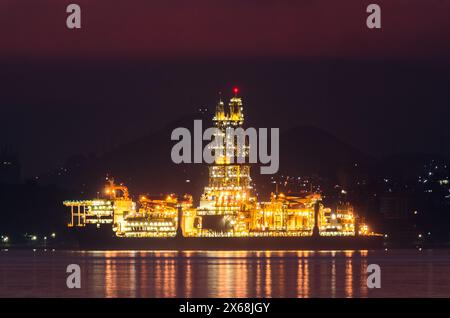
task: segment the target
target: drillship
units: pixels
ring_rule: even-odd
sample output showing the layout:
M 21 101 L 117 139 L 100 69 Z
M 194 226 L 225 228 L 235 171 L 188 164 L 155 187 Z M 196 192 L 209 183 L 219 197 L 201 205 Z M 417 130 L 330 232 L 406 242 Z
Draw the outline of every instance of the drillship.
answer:
M 194 208 L 192 195 L 177 196 L 172 194 L 156 198 L 142 195 L 136 202 L 132 199 L 126 186 L 122 184 L 116 185 L 113 179 L 108 178 L 103 198 L 90 200 L 64 201 L 64 205 L 70 208 L 70 220 L 68 226 L 76 235 L 81 248 L 110 249 L 193 250 L 280 250 L 376 248 L 382 246 L 382 236 L 369 231 L 368 226 L 360 222 L 349 203 L 333 208 L 325 207 L 320 193 L 313 193 L 303 196 L 294 196 L 281 193 L 272 193 L 269 202 L 258 202 L 254 194 L 250 172 L 250 165 L 245 163 L 234 163 L 232 156 L 249 157 L 249 143 L 238 143 L 234 138 L 230 141 L 226 137 L 214 139 L 222 141 L 209 146 L 218 150 L 214 163 L 209 166 L 209 181 L 201 196 L 199 206 Z M 217 104 L 213 121 L 216 128 L 216 134 L 226 135 L 227 128 L 238 128 L 243 126 L 244 118 L 242 101 L 236 88 L 227 108 L 221 98 Z

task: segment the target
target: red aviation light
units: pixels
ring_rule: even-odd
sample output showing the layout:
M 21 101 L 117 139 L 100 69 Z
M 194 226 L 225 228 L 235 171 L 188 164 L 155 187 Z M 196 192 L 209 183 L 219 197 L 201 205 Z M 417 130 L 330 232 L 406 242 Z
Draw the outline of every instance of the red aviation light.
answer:
M 234 87 L 233 90 L 234 94 L 237 95 L 239 91 L 239 88 L 238 87 Z

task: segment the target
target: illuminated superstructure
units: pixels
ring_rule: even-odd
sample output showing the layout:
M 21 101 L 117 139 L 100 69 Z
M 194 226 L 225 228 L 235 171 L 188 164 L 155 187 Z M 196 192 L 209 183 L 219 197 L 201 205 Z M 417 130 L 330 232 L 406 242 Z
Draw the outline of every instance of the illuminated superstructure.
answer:
M 115 185 L 113 180 L 107 178 L 107 185 L 102 199 L 82 201 L 65 201 L 64 205 L 71 207 L 71 215 L 69 227 L 104 226 L 111 226 L 117 237 L 130 237 L 141 238 L 148 237 L 163 238 L 178 237 L 268 237 L 338 236 L 373 235 L 365 224 L 356 225 L 356 217 L 350 204 L 339 205 L 334 208 L 325 207 L 322 202 L 322 196 L 318 193 L 310 193 L 303 196 L 284 195 L 283 193 L 272 193 L 269 202 L 258 202 L 254 194 L 250 172 L 250 166 L 246 161 L 250 150 L 247 142 L 240 143 L 235 140 L 235 136 L 227 134 L 227 128 L 241 128 L 244 123 L 243 103 L 236 88 L 227 108 L 221 98 L 217 104 L 213 121 L 216 129 L 214 141 L 209 146 L 214 154 L 214 163 L 209 166 L 209 181 L 201 196 L 198 208 L 194 208 L 192 196 L 186 194 L 180 198 L 173 194 L 157 198 L 141 195 L 136 204 L 130 197 L 127 187 L 123 185 Z
M 248 147 L 246 143 L 240 145 L 234 137 L 226 132 L 228 128 L 241 128 L 244 122 L 243 106 L 241 98 L 237 96 L 238 90 L 234 89 L 235 96 L 230 101 L 227 110 L 221 98 L 218 103 L 213 121 L 217 131 L 214 137 L 215 142 L 213 146 L 215 155 L 215 163 L 209 167 L 209 181 L 200 199 L 200 204 L 196 211 L 201 220 L 201 228 L 199 232 L 204 235 L 215 233 L 232 233 L 249 232 L 251 211 L 256 208 L 256 200 L 252 195 L 252 190 L 250 172 L 250 165 L 235 163 L 236 159 L 240 157 L 245 160 L 248 155 Z
M 178 211 L 182 208 L 188 216 L 192 203 L 192 197 L 188 195 L 183 196 L 180 201 L 173 193 L 163 198 L 151 199 L 146 196 L 142 195 L 139 199 L 138 203 L 139 209 L 137 209 L 137 204 L 130 199 L 127 186 L 122 185 L 115 185 L 113 180 L 107 178 L 107 184 L 104 191 L 106 199 L 65 201 L 63 205 L 71 207 L 71 215 L 69 227 L 83 227 L 94 224 L 99 228 L 102 224 L 108 224 L 112 226 L 112 229 L 118 237 L 173 237 L 176 235 L 178 226 Z

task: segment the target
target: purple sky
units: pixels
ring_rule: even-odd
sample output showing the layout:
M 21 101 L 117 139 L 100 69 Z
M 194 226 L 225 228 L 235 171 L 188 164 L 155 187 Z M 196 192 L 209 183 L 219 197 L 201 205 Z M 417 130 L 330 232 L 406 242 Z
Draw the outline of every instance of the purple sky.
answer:
M 361 58 L 378 57 L 409 59 L 421 58 L 448 59 L 450 51 L 450 1 L 428 0 L 363 1 L 359 0 L 331 1 L 278 1 L 256 0 L 169 0 L 159 1 L 137 0 L 132 1 L 78 0 L 72 1 L 50 0 L 1 0 L 0 5 L 0 59 L 34 58 L 58 59 L 71 58 L 107 59 L 140 58 L 160 58 L 273 57 L 353 57 Z M 82 9 L 82 29 L 74 31 L 65 27 L 66 14 L 65 9 L 68 3 L 78 3 Z M 378 3 L 382 9 L 382 30 L 368 30 L 365 25 L 366 7 L 370 3 Z
M 226 91 L 235 85 L 241 86 L 247 114 L 258 124 L 274 127 L 287 127 L 300 124 L 310 124 L 327 130 L 344 140 L 371 154 L 382 155 L 395 151 L 440 152 L 450 139 L 450 129 L 444 120 L 450 112 L 450 0 L 392 0 L 386 1 L 338 0 L 292 0 L 288 1 L 246 0 L 116 0 L 0 0 L 0 145 L 7 143 L 14 145 L 20 152 L 26 176 L 56 167 L 72 154 L 101 152 L 144 135 L 180 115 L 194 111 L 199 107 L 213 107 L 218 89 Z M 366 26 L 366 8 L 369 3 L 378 3 L 382 9 L 382 30 L 369 30 Z M 82 30 L 66 29 L 66 6 L 71 3 L 80 4 L 82 11 Z

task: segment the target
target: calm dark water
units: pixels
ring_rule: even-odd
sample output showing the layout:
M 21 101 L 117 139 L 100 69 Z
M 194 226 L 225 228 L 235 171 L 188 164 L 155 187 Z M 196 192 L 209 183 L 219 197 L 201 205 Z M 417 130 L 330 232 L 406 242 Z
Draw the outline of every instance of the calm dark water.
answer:
M 231 252 L 220 252 L 122 251 L 76 251 L 10 250 L 0 252 L 0 297 L 450 297 L 450 250 L 436 250 L 343 251 L 251 252 L 247 251 Z M 67 289 L 66 284 L 66 268 L 68 264 L 79 264 L 81 268 L 81 289 Z M 373 263 L 381 266 L 381 289 L 368 289 L 366 283 L 366 266 Z

